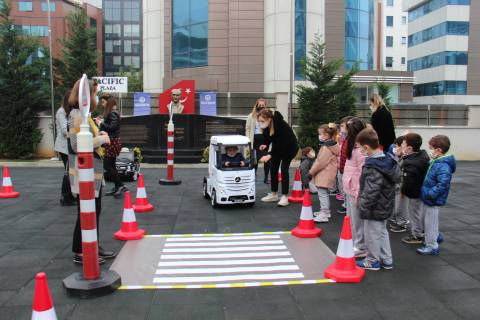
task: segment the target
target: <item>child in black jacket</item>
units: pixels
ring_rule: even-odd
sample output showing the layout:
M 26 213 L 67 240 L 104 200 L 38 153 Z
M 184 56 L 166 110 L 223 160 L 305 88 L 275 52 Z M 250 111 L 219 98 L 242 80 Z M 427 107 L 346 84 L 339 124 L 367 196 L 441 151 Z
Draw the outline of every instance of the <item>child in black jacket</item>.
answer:
M 386 225 L 388 219 L 393 213 L 395 202 L 395 185 L 400 181 L 400 170 L 397 163 L 390 154 L 386 154 L 380 149 L 378 137 L 374 129 L 363 129 L 357 137 L 357 142 L 361 147 L 362 151 L 367 157 L 361 174 L 358 207 L 360 216 L 364 221 L 365 242 L 367 254 L 366 258 L 362 261 L 357 262 L 358 266 L 365 269 L 377 271 L 381 268 L 388 269 L 393 269 L 393 260 L 390 245 L 389 236 Z

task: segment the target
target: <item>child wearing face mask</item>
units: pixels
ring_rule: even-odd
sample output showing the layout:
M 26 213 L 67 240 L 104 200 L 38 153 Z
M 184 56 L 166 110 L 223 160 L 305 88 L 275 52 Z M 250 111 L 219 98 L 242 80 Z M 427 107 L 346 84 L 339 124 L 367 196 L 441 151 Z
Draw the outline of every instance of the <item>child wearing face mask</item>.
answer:
M 339 144 L 341 149 L 341 152 L 339 158 L 339 165 L 337 173 L 337 185 L 340 193 L 336 195 L 336 199 L 342 202 L 342 206 L 337 212 L 341 214 L 346 214 L 345 198 L 345 194 L 344 192 L 342 178 L 347 157 L 347 137 L 348 133 L 347 128 L 347 122 L 353 117 L 349 116 L 341 119 L 340 122 L 340 133 L 338 139 Z
M 422 184 L 429 165 L 429 157 L 425 150 L 421 150 L 422 140 L 421 136 L 415 133 L 409 133 L 403 136 L 403 141 L 401 145 L 402 153 L 402 162 L 401 169 L 402 175 L 401 192 L 404 196 L 410 224 L 410 234 L 402 239 L 402 242 L 409 244 L 421 244 L 423 241 L 424 226 L 423 219 L 423 204 L 420 198 Z
M 331 215 L 330 211 L 329 188 L 334 188 L 336 181 L 336 177 L 338 165 L 338 157 L 340 154 L 340 147 L 335 139 L 337 135 L 337 129 L 336 124 L 330 122 L 329 124 L 323 125 L 318 129 L 320 148 L 318 155 L 309 173 L 313 178 L 314 183 L 317 188 L 320 205 L 320 211 L 314 213 L 314 221 L 319 222 L 328 222 Z
M 431 159 L 421 190 L 420 197 L 424 205 L 425 246 L 421 248 L 417 249 L 417 253 L 424 255 L 439 255 L 439 243 L 443 240 L 439 233 L 439 211 L 440 207 L 445 205 L 447 200 L 451 184 L 452 177 L 456 170 L 456 161 L 453 155 L 446 154 L 450 148 L 450 141 L 448 137 L 443 135 L 438 135 L 431 138 L 429 142 L 430 155 Z
M 302 156 L 300 166 L 299 168 L 301 176 L 302 185 L 304 189 L 309 189 L 311 193 L 317 193 L 317 189 L 312 181 L 311 177 L 309 174 L 310 169 L 315 161 L 316 154 L 314 149 L 310 147 L 305 147 L 307 148 L 302 149 Z

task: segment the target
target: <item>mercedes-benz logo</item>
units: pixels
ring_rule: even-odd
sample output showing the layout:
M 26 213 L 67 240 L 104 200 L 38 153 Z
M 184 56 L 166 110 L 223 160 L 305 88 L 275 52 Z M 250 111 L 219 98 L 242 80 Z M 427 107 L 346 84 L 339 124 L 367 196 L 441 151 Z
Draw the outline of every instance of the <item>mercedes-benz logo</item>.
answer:
M 235 182 L 238 183 L 242 180 L 241 179 L 240 177 L 235 177 Z

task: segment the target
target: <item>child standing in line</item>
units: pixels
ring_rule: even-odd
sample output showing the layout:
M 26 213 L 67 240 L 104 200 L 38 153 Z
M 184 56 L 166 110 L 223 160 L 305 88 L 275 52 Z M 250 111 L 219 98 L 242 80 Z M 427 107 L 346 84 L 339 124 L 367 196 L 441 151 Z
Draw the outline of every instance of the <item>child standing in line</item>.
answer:
M 395 203 L 395 185 L 400 181 L 400 169 L 397 163 L 391 155 L 384 153 L 380 147 L 378 136 L 374 129 L 364 129 L 357 137 L 357 141 L 361 147 L 364 154 L 367 155 L 360 180 L 360 188 L 358 206 L 360 215 L 364 222 L 365 241 L 367 253 L 365 259 L 361 261 L 357 261 L 357 266 L 365 269 L 377 271 L 383 268 L 388 270 L 393 268 L 393 259 L 390 246 L 389 235 L 386 226 L 386 220 L 390 217 L 393 212 Z
M 390 231 L 396 233 L 406 232 L 409 223 L 407 215 L 408 211 L 407 212 L 406 200 L 404 195 L 401 191 L 402 180 L 400 183 L 396 185 L 395 208 L 392 217 L 388 219 Z M 402 168 L 402 159 L 403 155 L 402 150 L 402 144 L 405 136 L 400 136 L 394 141 L 392 153 L 395 159 L 399 162 L 400 168 Z
M 409 133 L 404 136 L 402 144 L 402 152 L 403 156 L 401 169 L 402 173 L 402 181 L 401 192 L 405 197 L 410 223 L 410 234 L 402 239 L 402 242 L 409 244 L 421 244 L 423 240 L 424 227 L 423 204 L 420 198 L 421 189 L 429 164 L 430 160 L 425 150 L 419 150 L 422 144 L 422 140 L 421 136 L 415 133 Z
M 320 148 L 318 155 L 309 173 L 313 178 L 314 183 L 317 188 L 320 205 L 320 211 L 315 213 L 314 221 L 318 222 L 328 222 L 331 216 L 330 209 L 329 188 L 333 188 L 335 185 L 336 176 L 338 165 L 338 156 L 340 153 L 340 148 L 335 139 L 337 132 L 336 124 L 332 123 L 327 125 L 323 125 L 318 129 Z
M 448 137 L 443 135 L 437 135 L 430 139 L 429 143 L 430 155 L 432 159 L 421 189 L 421 199 L 424 204 L 425 247 L 417 249 L 417 253 L 424 255 L 438 255 L 440 251 L 438 242 L 439 236 L 439 211 L 440 207 L 445 205 L 447 200 L 451 184 L 452 175 L 456 172 L 456 161 L 453 155 L 446 155 L 450 148 L 450 141 Z
M 357 258 L 366 257 L 366 251 L 364 235 L 364 224 L 359 215 L 357 203 L 360 186 L 360 177 L 365 160 L 365 156 L 361 152 L 360 146 L 356 143 L 357 135 L 366 127 L 363 121 L 358 118 L 352 118 L 347 123 L 347 127 L 346 156 L 346 160 L 343 173 L 342 182 L 346 198 L 346 208 L 352 224 L 352 236 L 354 247 L 354 253 Z
M 348 135 L 347 126 L 347 122 L 353 117 L 348 116 L 340 119 L 340 130 L 339 139 L 338 139 L 341 150 L 339 158 L 339 165 L 337 173 L 337 183 L 339 190 L 339 194 L 336 195 L 336 200 L 343 202 L 340 208 L 337 212 L 341 214 L 346 214 L 345 193 L 343 187 L 342 175 L 343 176 L 346 159 L 347 143 L 347 133 Z
M 311 193 L 315 193 L 318 191 L 317 190 L 314 184 L 311 180 L 311 175 L 310 177 L 309 172 L 312 166 L 315 161 L 316 154 L 314 149 L 310 147 L 305 147 L 307 148 L 302 149 L 302 156 L 300 166 L 299 168 L 301 176 L 302 185 L 304 189 L 309 189 Z

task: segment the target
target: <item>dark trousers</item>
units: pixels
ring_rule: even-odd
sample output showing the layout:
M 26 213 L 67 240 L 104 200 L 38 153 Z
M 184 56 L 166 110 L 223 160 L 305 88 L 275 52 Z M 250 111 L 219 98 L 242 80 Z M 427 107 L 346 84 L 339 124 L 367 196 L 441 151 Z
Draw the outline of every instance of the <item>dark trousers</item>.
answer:
M 255 134 L 254 137 L 254 143 L 253 143 L 256 154 L 257 161 L 255 167 L 255 171 L 257 170 L 258 166 L 258 159 L 268 154 L 268 150 L 259 150 L 260 146 L 264 144 L 264 136 L 261 134 Z M 270 162 L 266 162 L 268 163 L 264 163 L 264 181 L 268 180 L 268 177 L 270 169 Z
M 115 190 L 116 190 L 122 186 L 123 186 L 123 184 L 117 172 L 115 162 L 116 164 L 116 158 L 106 157 L 103 160 L 103 164 L 104 168 L 107 172 L 110 177 L 110 178 L 115 185 Z
M 59 154 L 64 166 L 64 173 L 62 182 L 61 193 L 61 201 L 66 203 L 71 202 L 75 199 L 71 191 L 71 189 L 69 175 L 68 155 L 63 153 L 58 152 L 60 153 Z
M 77 218 L 73 236 L 72 251 L 76 254 L 82 254 L 82 242 L 80 222 L 80 200 L 78 195 L 77 198 Z M 96 214 L 97 234 L 98 244 L 99 242 L 99 217 L 101 213 L 102 194 L 102 190 L 100 188 L 99 196 L 95 200 Z
M 295 156 L 287 157 L 284 156 L 282 157 L 272 155 L 271 162 L 270 170 L 271 168 L 271 192 L 278 192 L 278 174 L 279 168 L 281 168 L 282 180 L 282 194 L 286 196 L 289 192 L 289 168 L 291 162 Z

